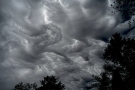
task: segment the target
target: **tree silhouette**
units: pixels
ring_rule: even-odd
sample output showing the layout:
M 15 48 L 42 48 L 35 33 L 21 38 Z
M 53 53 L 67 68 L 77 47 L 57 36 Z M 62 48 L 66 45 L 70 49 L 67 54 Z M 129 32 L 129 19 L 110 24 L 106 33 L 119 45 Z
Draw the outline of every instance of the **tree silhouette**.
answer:
M 117 89 L 120 88 L 122 89 L 122 87 L 124 87 L 123 89 L 129 90 L 131 90 L 135 87 L 131 84 L 135 82 L 133 80 L 131 81 L 130 79 L 134 79 L 133 76 L 135 75 L 134 73 L 135 71 L 131 70 L 135 67 L 135 46 L 134 48 L 135 44 L 135 40 L 130 38 L 123 38 L 119 35 L 121 34 L 115 33 L 112 37 L 107 47 L 104 52 L 103 57 L 106 62 L 109 61 L 107 62 L 112 62 L 114 66 L 111 68 L 113 68 L 111 72 L 112 72 L 112 88 L 118 87 L 117 88 Z M 116 84 L 119 83 L 119 87 L 113 84 Z M 108 67 L 104 67 L 105 70 L 107 70 L 106 68 Z M 115 90 L 116 90 L 116 89 L 112 89 Z M 122 80 L 123 78 L 123 82 Z
M 111 90 L 111 86 L 110 88 L 111 84 L 110 82 L 111 82 L 109 75 L 107 73 L 109 72 L 104 72 L 103 74 L 102 72 L 100 77 L 98 76 L 93 76 L 96 80 L 97 82 L 92 84 L 89 88 L 90 89 L 95 88 L 97 90 Z
M 103 87 L 108 86 L 114 90 L 134 90 L 135 88 L 134 84 L 135 82 L 135 70 L 134 72 L 135 64 L 135 40 L 131 38 L 123 38 L 119 35 L 121 34 L 115 33 L 111 38 L 109 42 L 107 47 L 105 49 L 103 55 L 103 60 L 105 61 L 105 65 L 103 66 L 104 70 L 104 71 L 101 75 L 101 82 L 99 79 L 95 78 L 99 83 L 99 87 Z M 110 79 L 105 81 L 109 83 L 106 83 L 102 82 L 102 80 L 106 79 L 105 75 L 106 76 Z M 107 88 L 103 90 L 108 90 Z M 107 84 L 110 83 L 109 85 Z M 101 90 L 103 89 L 98 89 Z
M 116 69 L 113 74 L 112 77 L 112 90 L 122 90 L 123 87 L 122 82 L 121 76 L 118 70 Z
M 37 84 L 35 83 L 32 84 L 28 83 L 24 84 L 23 82 L 18 83 L 20 84 L 16 84 L 13 90 L 35 90 L 37 88 Z
M 35 90 L 64 90 L 65 88 L 64 84 L 60 83 L 62 82 L 57 82 L 57 78 L 54 76 L 46 76 L 48 77 L 44 77 L 44 79 L 40 81 L 41 83 L 41 87 L 40 87 Z
M 15 85 L 14 89 L 11 90 L 64 90 L 65 88 L 64 84 L 63 84 L 59 81 L 58 83 L 57 79 L 58 80 L 55 76 L 51 75 L 53 76 L 48 76 L 44 77 L 44 79 L 40 81 L 41 85 L 40 88 L 39 86 L 38 88 L 36 83 L 31 84 L 29 83 L 24 84 L 23 82 L 20 83 Z
M 124 23 L 126 21 L 129 20 L 130 20 L 129 22 L 130 27 L 131 25 L 131 19 L 130 21 L 131 18 L 134 14 L 135 16 L 135 0 L 114 0 L 113 4 L 111 5 L 116 11 L 115 12 L 119 11 L 117 12 L 120 12 L 121 15 Z M 133 19 L 133 21 L 134 21 L 134 20 Z

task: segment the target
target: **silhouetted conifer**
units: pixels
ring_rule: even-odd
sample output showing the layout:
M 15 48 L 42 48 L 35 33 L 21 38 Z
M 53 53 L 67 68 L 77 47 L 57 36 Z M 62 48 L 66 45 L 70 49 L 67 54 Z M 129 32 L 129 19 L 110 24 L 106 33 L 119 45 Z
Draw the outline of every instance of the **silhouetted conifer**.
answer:
M 29 83 L 24 84 L 23 82 L 20 83 L 15 85 L 14 89 L 11 90 L 64 90 L 65 88 L 64 84 L 63 84 L 59 81 L 60 82 L 56 81 L 59 80 L 54 76 L 53 75 L 51 76 L 44 77 L 44 79 L 40 81 L 41 84 L 40 88 L 39 86 L 38 88 L 36 83 L 31 84 Z
M 56 77 L 54 76 L 46 76 L 48 77 L 44 77 L 44 79 L 40 81 L 41 83 L 41 87 L 40 87 L 35 90 L 64 90 L 65 88 L 64 84 L 63 84 L 60 82 L 58 82 Z

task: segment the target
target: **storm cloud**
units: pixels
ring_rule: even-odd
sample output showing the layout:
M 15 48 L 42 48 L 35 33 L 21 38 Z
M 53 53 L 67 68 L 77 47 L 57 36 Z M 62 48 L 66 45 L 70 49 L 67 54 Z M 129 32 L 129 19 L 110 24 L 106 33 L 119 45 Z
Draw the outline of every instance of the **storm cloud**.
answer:
M 102 71 L 102 67 L 103 63 L 102 56 L 103 51 L 106 46 L 110 36 L 116 32 L 118 32 L 127 37 L 134 37 L 134 24 L 130 29 L 127 22 L 123 23 L 122 22 L 120 13 L 112 14 L 113 9 L 110 6 L 112 0 L 0 0 L 0 90 L 8 90 L 12 89 L 14 85 L 20 82 L 38 82 L 45 76 L 50 75 L 54 75 L 58 77 L 65 85 L 67 90 L 84 90 L 91 83 L 93 79 L 91 76 L 92 74 L 99 75 Z

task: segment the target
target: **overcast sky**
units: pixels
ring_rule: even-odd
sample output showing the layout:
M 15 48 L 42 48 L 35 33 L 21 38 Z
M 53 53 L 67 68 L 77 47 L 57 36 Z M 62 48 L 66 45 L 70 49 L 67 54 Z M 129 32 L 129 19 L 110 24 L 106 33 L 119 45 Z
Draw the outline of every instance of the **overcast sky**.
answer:
M 128 33 L 130 27 L 128 26 L 127 22 L 123 23 L 122 22 L 120 13 L 112 13 L 113 9 L 110 6 L 112 2 L 109 0 L 0 0 L 0 90 L 11 90 L 14 86 L 16 84 L 20 82 L 27 82 L 31 83 L 35 82 L 37 83 L 45 76 L 50 75 L 54 75 L 58 77 L 65 85 L 67 90 L 85 90 L 84 88 L 88 86 L 92 81 L 91 75 L 99 75 L 102 70 L 101 68 L 103 64 L 102 55 L 103 51 L 106 46 L 110 36 L 116 32 L 121 33 L 121 35 L 128 37 L 134 37 L 135 33 L 134 34 L 134 29 Z

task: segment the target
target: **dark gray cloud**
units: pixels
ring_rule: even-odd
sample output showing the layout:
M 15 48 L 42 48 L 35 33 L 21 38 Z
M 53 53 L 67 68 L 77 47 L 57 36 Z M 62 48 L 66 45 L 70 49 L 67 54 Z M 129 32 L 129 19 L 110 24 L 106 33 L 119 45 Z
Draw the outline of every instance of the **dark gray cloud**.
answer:
M 89 86 L 93 79 L 93 78 L 90 76 L 94 74 L 99 75 L 102 70 L 102 66 L 104 62 L 101 60 L 102 56 L 103 50 L 107 44 L 107 40 L 113 33 L 118 32 L 128 37 L 134 37 L 134 26 L 129 28 L 127 22 L 121 24 L 121 19 L 119 13 L 113 14 L 110 12 L 113 10 L 110 6 L 111 0 L 0 0 L 0 90 L 10 90 L 16 83 L 23 82 L 39 82 L 44 76 L 49 75 L 55 75 L 60 78 L 60 79 L 66 86 L 67 90 L 79 90 L 83 89 L 88 86 Z

